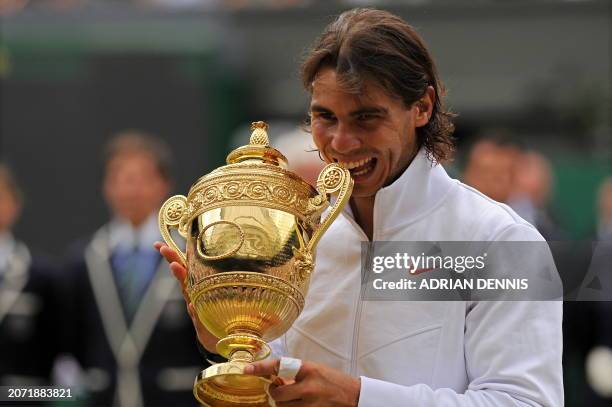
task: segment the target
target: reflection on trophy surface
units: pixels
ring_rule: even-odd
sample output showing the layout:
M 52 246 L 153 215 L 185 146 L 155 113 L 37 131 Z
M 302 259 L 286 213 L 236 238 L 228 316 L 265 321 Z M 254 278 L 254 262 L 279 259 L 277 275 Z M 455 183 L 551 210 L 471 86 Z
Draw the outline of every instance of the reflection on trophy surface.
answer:
M 180 254 L 188 269 L 188 293 L 200 320 L 208 330 L 218 338 L 217 352 L 227 358 L 228 362 L 214 365 L 201 372 L 194 385 L 194 395 L 202 404 L 214 406 L 267 406 L 266 391 L 269 379 L 243 374 L 243 367 L 250 362 L 267 357 L 271 351 L 267 343 L 283 335 L 302 311 L 311 273 L 314 267 L 315 247 L 321 237 L 348 201 L 353 184 L 349 171 L 336 164 L 329 164 L 320 172 L 316 190 L 296 175 L 286 169 L 286 159 L 280 152 L 269 146 L 265 123 L 257 122 L 252 125 L 250 144 L 236 149 L 227 156 L 227 164 L 202 177 L 192 186 L 187 197 L 177 195 L 167 200 L 160 211 L 159 223 L 162 235 L 168 244 Z M 174 227 L 187 240 L 185 253 L 181 252 L 169 234 Z M 320 219 L 328 205 L 331 193 L 337 195 L 330 210 Z

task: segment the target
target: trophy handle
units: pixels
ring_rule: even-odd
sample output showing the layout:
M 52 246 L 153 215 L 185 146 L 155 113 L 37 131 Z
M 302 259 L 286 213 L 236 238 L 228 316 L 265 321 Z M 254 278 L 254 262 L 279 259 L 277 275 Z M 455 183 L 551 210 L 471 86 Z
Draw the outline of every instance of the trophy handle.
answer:
M 177 252 L 185 266 L 187 262 L 186 255 L 177 245 L 172 238 L 170 231 L 172 229 L 177 229 L 180 235 L 186 238 L 187 234 L 186 226 L 184 222 L 185 215 L 187 212 L 187 198 L 182 195 L 176 195 L 166 200 L 160 210 L 158 221 L 161 234 L 164 240 L 171 248 Z
M 353 188 L 354 182 L 351 177 L 348 169 L 342 167 L 336 163 L 330 163 L 324 167 L 318 177 L 317 184 L 318 195 L 312 199 L 315 205 L 320 205 L 325 201 L 329 201 L 329 195 L 337 192 L 337 198 L 329 213 L 314 232 L 307 246 L 307 252 L 312 253 L 321 238 L 331 224 L 341 212 L 349 200 Z

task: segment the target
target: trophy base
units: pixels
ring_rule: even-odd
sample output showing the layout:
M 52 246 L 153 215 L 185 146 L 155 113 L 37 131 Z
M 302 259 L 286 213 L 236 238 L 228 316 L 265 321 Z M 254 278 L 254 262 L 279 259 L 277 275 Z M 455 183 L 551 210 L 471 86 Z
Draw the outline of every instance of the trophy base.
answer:
M 210 407 L 269 407 L 268 396 L 266 392 L 267 388 L 271 381 L 263 377 L 244 374 L 242 369 L 248 364 L 241 361 L 232 361 L 228 362 L 216 364 L 206 369 L 199 374 L 195 381 L 193 392 L 195 397 L 202 405 Z

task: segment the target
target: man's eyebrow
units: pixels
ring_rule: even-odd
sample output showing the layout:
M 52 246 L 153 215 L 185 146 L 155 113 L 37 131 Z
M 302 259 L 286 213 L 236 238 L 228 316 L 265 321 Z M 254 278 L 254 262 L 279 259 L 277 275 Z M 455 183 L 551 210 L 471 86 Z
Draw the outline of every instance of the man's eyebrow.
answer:
M 363 114 L 376 114 L 385 115 L 389 112 L 386 108 L 382 107 L 364 107 L 366 108 L 361 108 L 350 113 L 351 116 L 357 116 Z M 310 107 L 310 112 L 323 113 L 333 113 L 331 110 L 320 105 L 315 104 Z
M 364 114 L 372 114 L 385 115 L 388 113 L 388 109 L 387 109 L 383 107 L 366 107 L 357 110 L 350 113 L 351 116 L 356 116 Z
M 317 104 L 315 104 L 310 107 L 310 111 L 312 112 L 323 113 L 331 113 L 333 112 L 329 109 Z

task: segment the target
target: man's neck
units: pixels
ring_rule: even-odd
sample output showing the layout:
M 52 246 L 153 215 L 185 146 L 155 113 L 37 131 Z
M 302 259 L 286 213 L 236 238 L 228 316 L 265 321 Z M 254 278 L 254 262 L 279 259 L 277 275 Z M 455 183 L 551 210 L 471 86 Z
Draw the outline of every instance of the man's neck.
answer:
M 134 222 L 133 219 L 128 219 L 117 217 L 110 223 L 109 236 L 109 243 L 111 251 L 119 249 L 132 249 L 137 247 L 140 249 L 152 248 L 153 242 L 159 239 L 156 219 L 152 213 L 142 221 Z
M 351 198 L 350 203 L 351 208 L 355 221 L 362 229 L 370 241 L 373 239 L 373 215 L 375 196 L 369 197 L 355 197 Z
M 137 230 L 147 221 L 148 217 L 144 217 L 146 218 L 130 219 L 128 219 L 127 222 L 134 230 Z
M 349 202 L 356 222 L 363 230 L 370 241 L 373 239 L 373 215 L 375 199 L 375 196 L 371 196 L 367 197 L 352 197 Z M 411 164 L 417 155 L 419 150 L 419 145 L 415 146 L 408 164 L 397 173 L 391 180 L 384 185 L 385 187 L 393 183 L 404 174 L 404 173 Z

